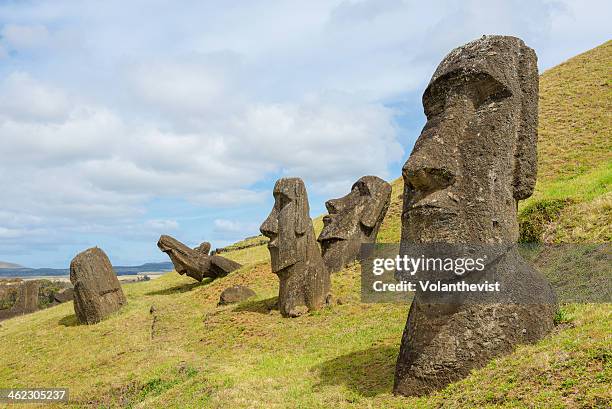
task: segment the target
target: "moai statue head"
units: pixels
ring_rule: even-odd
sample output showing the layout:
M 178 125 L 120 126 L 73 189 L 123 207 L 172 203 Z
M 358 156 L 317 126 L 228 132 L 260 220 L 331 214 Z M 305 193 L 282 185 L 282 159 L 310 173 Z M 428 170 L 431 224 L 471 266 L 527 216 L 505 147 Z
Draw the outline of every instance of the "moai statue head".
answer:
M 380 226 L 388 208 L 391 194 L 391 185 L 383 180 L 375 176 L 364 176 L 354 183 L 349 194 L 341 198 L 329 200 L 325 204 L 329 214 L 323 218 L 324 227 L 318 239 L 321 244 L 323 259 L 330 272 L 340 271 L 343 267 L 358 257 L 360 249 L 362 243 L 374 243 Z
M 261 233 L 270 239 L 268 246 L 270 253 L 272 271 L 279 276 L 280 283 L 279 294 L 279 308 L 282 315 L 288 317 L 300 315 L 299 307 L 304 306 L 310 310 L 320 308 L 326 301 L 330 287 L 329 273 L 325 267 L 315 239 L 313 226 L 309 214 L 309 208 L 307 194 L 303 181 L 298 178 L 284 178 L 277 181 L 273 191 L 275 202 L 273 209 L 260 228 Z
M 449 53 L 437 68 L 423 96 L 423 103 L 427 121 L 403 170 L 404 185 L 404 205 L 402 225 L 402 239 L 412 243 L 442 242 L 451 243 L 503 243 L 514 242 L 518 239 L 517 201 L 531 196 L 535 184 L 537 164 L 536 152 L 537 132 L 538 77 L 536 53 L 518 38 L 502 36 L 487 36 L 456 49 Z
M 537 161 L 536 157 L 538 84 L 537 59 L 534 51 L 516 37 L 486 36 L 451 51 L 437 68 L 423 96 L 423 101 L 427 122 L 403 170 L 404 186 L 404 205 L 402 217 L 402 240 L 400 252 L 409 253 L 411 245 L 427 244 L 421 250 L 440 254 L 439 248 L 457 256 L 467 250 L 476 250 L 475 257 L 488 256 L 484 269 L 476 274 L 466 273 L 460 277 L 451 271 L 447 277 L 440 276 L 438 271 L 424 271 L 429 279 L 473 283 L 496 282 L 502 290 L 489 292 L 427 292 L 418 288 L 410 308 L 396 366 L 394 392 L 405 395 L 422 395 L 441 388 L 468 375 L 472 369 L 482 367 L 493 358 L 512 351 L 516 344 L 532 342 L 542 338 L 552 329 L 556 298 L 548 281 L 522 259 L 514 244 L 518 239 L 517 202 L 530 196 L 535 184 Z
M 273 192 L 275 203 L 271 213 L 260 227 L 261 233 L 270 239 L 268 246 L 271 258 L 272 271 L 277 274 L 282 274 L 283 270 L 301 261 L 306 260 L 306 248 L 307 232 L 313 227 L 309 214 L 309 207 L 307 195 L 303 181 L 298 178 L 283 178 L 276 182 Z

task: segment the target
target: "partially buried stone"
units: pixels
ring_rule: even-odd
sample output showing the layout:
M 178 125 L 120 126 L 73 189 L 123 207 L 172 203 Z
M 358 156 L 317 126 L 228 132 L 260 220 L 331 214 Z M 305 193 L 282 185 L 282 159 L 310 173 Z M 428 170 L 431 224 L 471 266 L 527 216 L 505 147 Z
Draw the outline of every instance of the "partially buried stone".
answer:
M 240 285 L 236 285 L 225 289 L 220 296 L 219 305 L 224 305 L 241 302 L 246 300 L 256 295 L 256 293 L 248 287 Z
M 99 248 L 95 247 L 78 254 L 72 261 L 70 265 L 70 280 L 74 287 L 74 310 L 79 322 L 85 324 L 96 324 L 112 313 L 122 308 L 127 302 L 118 279 L 106 254 Z
M 14 300 L 14 302 L 10 303 L 10 308 L 0 309 L 0 319 L 7 319 L 15 316 L 32 313 L 39 310 L 39 291 L 41 284 L 41 280 L 26 280 L 24 281 L 14 282 L 1 289 L 0 296 L 4 301 Z
M 73 288 L 66 288 L 56 292 L 53 296 L 55 301 L 59 303 L 63 303 L 65 302 L 72 301 L 74 296 L 74 292 Z

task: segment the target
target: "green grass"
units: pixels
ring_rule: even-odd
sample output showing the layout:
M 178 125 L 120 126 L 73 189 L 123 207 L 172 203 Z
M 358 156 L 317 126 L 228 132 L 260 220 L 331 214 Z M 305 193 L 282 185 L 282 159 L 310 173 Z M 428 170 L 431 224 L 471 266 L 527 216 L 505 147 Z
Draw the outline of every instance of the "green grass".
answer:
M 399 407 L 470 407 L 497 404 L 507 407 L 538 407 L 547 402 L 560 407 L 567 405 L 594 407 L 610 402 L 611 309 L 605 305 L 566 305 L 555 334 L 535 345 L 521 346 L 514 354 L 495 360 L 463 381 L 427 398 L 399 398 L 391 394 L 394 364 L 407 311 L 408 304 L 359 304 L 358 264 L 333 277 L 335 294 L 343 303 L 297 319 L 283 319 L 276 310 L 269 310 L 275 300 L 277 282 L 266 263 L 250 265 L 222 280 L 200 284 L 172 273 L 157 280 L 124 286 L 130 305 L 96 326 L 77 326 L 70 303 L 38 313 L 3 322 L 0 332 L 3 348 L 0 357 L 0 384 L 10 386 L 52 385 L 70 387 L 72 397 L 98 406 L 151 407 Z M 234 284 L 249 284 L 258 294 L 257 298 L 235 306 L 216 307 L 221 289 Z M 155 327 L 149 310 L 155 304 L 157 317 Z
M 273 307 L 279 282 L 270 269 L 266 245 L 258 245 L 222 254 L 245 265 L 223 279 L 199 283 L 171 272 L 156 280 L 123 286 L 130 304 L 95 326 L 77 326 L 71 302 L 0 323 L 0 387 L 69 387 L 74 407 L 189 408 L 441 408 L 501 407 L 510 408 L 608 408 L 612 403 L 612 309 L 609 304 L 567 304 L 557 313 L 554 333 L 534 345 L 519 346 L 515 352 L 496 360 L 457 383 L 427 397 L 407 398 L 392 396 L 393 371 L 409 304 L 361 304 L 358 263 L 333 276 L 333 291 L 338 304 L 296 319 L 283 319 Z M 521 205 L 522 216 L 554 200 L 572 200 L 542 222 L 540 235 L 545 241 L 610 240 L 609 80 L 602 85 L 603 66 L 610 63 L 610 42 L 543 74 L 540 131 L 540 176 L 534 197 Z M 392 202 L 378 237 L 378 242 L 398 242 L 401 228 L 401 178 L 393 182 Z M 220 291 L 236 284 L 249 285 L 258 297 L 236 305 L 217 307 Z M 317 233 L 322 227 L 321 217 L 314 219 Z M 149 312 L 152 305 L 156 307 L 155 317 Z
M 539 124 L 539 139 L 538 148 L 539 162 L 538 177 L 540 184 L 544 185 L 548 182 L 571 178 L 602 165 L 609 164 L 612 159 L 612 77 L 609 72 L 612 61 L 612 41 L 608 41 L 602 45 L 577 56 L 543 73 L 540 79 Z
M 554 243 L 569 242 L 576 242 L 583 243 L 612 241 L 612 160 L 594 168 L 587 172 L 569 178 L 564 176 L 559 179 L 546 182 L 538 182 L 537 189 L 532 197 L 520 203 L 519 210 L 519 220 L 521 224 L 521 241 L 541 241 Z
M 612 197 L 610 193 L 612 181 L 612 78 L 609 73 L 612 62 L 612 40 L 602 45 L 573 58 L 566 62 L 545 72 L 540 79 L 538 163 L 538 179 L 534 196 L 520 204 L 521 221 L 529 220 L 529 214 L 535 207 L 560 201 L 570 202 L 558 214 L 541 225 L 539 241 L 558 243 L 563 242 L 600 242 L 612 240 Z M 535 218 L 541 218 L 542 214 L 536 214 Z

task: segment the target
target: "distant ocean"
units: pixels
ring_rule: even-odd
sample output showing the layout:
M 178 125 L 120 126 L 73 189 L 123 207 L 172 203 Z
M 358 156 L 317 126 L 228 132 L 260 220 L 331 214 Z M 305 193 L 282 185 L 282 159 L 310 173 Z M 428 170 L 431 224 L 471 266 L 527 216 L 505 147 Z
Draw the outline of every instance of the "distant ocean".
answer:
M 46 276 L 65 276 L 69 275 L 69 269 L 63 269 L 41 268 L 37 269 L 25 268 L 0 268 L 0 278 L 22 278 Z M 174 268 L 172 262 L 163 262 L 159 263 L 148 263 L 138 266 L 112 266 L 117 275 L 131 275 L 156 272 L 166 272 L 173 271 Z

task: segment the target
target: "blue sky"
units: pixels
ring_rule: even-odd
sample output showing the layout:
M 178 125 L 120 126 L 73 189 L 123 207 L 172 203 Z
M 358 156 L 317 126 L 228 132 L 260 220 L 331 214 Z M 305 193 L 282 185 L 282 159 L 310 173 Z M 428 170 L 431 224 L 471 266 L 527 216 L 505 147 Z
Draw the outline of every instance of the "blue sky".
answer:
M 484 34 L 518 35 L 537 51 L 541 71 L 610 39 L 609 19 L 612 5 L 609 1 L 403 1 L 399 0 L 293 1 L 16 1 L 0 1 L 0 260 L 36 267 L 66 267 L 76 252 L 97 244 L 107 251 L 114 265 L 166 260 L 155 246 L 159 234 L 168 233 L 193 246 L 205 240 L 219 247 L 256 233 L 271 207 L 273 181 L 282 176 L 301 176 L 307 184 L 313 217 L 323 212 L 325 200 L 345 194 L 356 179 L 369 173 L 391 180 L 398 176 L 424 121 L 420 100 L 423 89 L 439 61 L 453 48 Z

